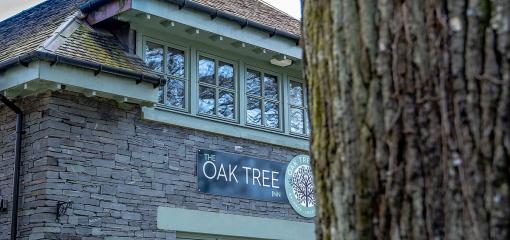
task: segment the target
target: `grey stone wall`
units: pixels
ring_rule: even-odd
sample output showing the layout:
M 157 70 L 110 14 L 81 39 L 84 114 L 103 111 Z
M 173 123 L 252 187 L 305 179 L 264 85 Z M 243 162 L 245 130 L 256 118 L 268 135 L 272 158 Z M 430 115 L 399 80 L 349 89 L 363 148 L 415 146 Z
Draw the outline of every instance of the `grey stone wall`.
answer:
M 10 229 L 10 220 L 11 213 L 10 208 L 12 208 L 12 189 L 14 157 L 15 122 L 15 114 L 11 112 L 4 106 L 0 106 L 0 198 L 8 201 L 9 212 L 0 212 L 0 235 L 2 240 L 10 236 L 3 236 L 9 233 Z
M 42 215 L 36 213 L 44 213 L 53 209 L 46 207 L 47 203 L 40 198 L 40 194 L 44 191 L 47 181 L 44 176 L 49 168 L 47 165 L 47 159 L 45 150 L 47 129 L 43 115 L 47 111 L 49 100 L 49 94 L 42 94 L 36 98 L 32 97 L 26 98 L 21 101 L 15 101 L 15 104 L 24 110 L 24 132 L 22 146 L 21 186 L 20 191 L 18 229 L 22 236 L 27 236 L 32 230 L 44 227 L 45 223 L 41 221 L 34 220 Z M 15 114 L 6 107 L 0 104 L 0 197 L 8 200 L 8 212 L 4 212 L 0 213 L 0 239 L 9 239 L 10 237 L 12 198 L 14 163 L 15 128 Z M 32 224 L 28 224 L 31 220 L 33 217 Z
M 254 156 L 275 161 L 288 162 L 296 155 L 305 153 L 301 151 L 189 129 L 141 120 L 139 106 L 129 104 L 119 104 L 113 101 L 99 98 L 87 98 L 82 95 L 63 91 L 43 94 L 23 101 L 23 106 L 31 105 L 27 121 L 27 137 L 24 142 L 23 197 L 21 224 L 21 233 L 24 239 L 175 239 L 175 233 L 156 229 L 156 211 L 158 206 L 164 206 L 299 221 L 311 221 L 298 216 L 289 204 L 284 204 L 202 194 L 197 192 L 196 173 L 196 156 L 198 149 L 208 149 Z M 2 156 L 0 170 L 4 170 L 12 165 L 12 156 L 13 114 L 4 116 L 5 109 L 0 108 L 0 122 L 4 127 L 0 128 L 0 152 Z M 0 174 L 0 189 L 3 195 L 10 195 L 12 173 L 8 169 Z M 57 222 L 55 218 L 55 207 L 58 201 L 73 201 L 72 208 Z M 0 214 L 0 230 L 10 227 L 5 214 Z M 242 152 L 235 152 L 235 146 L 242 146 Z M 2 235 L 1 239 L 9 238 Z

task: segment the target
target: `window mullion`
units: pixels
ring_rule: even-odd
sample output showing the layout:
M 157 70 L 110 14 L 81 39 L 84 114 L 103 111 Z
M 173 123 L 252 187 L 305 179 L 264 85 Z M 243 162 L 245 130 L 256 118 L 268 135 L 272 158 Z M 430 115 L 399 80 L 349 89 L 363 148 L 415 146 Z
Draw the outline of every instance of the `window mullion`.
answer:
M 261 81 L 261 116 L 262 121 L 261 125 L 264 127 L 266 126 L 265 122 L 266 124 L 265 118 L 266 120 L 265 111 L 265 86 L 264 73 L 262 72 L 261 71 L 259 77 Z
M 162 72 L 165 77 L 167 80 L 167 81 L 163 88 L 163 104 L 165 107 L 168 100 L 168 81 L 172 80 L 171 79 L 167 73 L 167 47 L 164 45 L 162 45 L 163 49 L 163 70 Z
M 215 87 L 214 85 L 215 93 L 215 116 L 219 116 L 218 112 L 219 104 L 218 100 L 219 94 L 219 87 L 218 70 L 218 65 L 219 61 L 217 59 L 213 59 L 215 60 L 214 70 L 215 78 Z

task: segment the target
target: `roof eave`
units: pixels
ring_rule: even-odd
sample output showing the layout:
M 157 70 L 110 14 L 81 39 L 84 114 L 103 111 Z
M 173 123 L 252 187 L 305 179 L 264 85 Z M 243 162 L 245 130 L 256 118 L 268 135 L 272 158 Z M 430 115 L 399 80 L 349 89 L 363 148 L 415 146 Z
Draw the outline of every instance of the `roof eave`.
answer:
M 247 18 L 243 18 L 205 5 L 188 0 L 163 0 L 169 3 L 177 5 L 181 9 L 186 8 L 197 11 L 202 12 L 207 14 L 213 19 L 217 17 L 239 24 L 242 29 L 248 26 L 262 31 L 268 33 L 270 37 L 279 36 L 296 42 L 296 45 L 298 45 L 301 37 L 295 34 L 285 31 L 263 24 L 253 21 Z M 80 10 L 84 13 L 88 14 L 115 0 L 90 0 L 80 5 Z
M 40 51 L 33 51 L 22 55 L 10 58 L 4 61 L 0 62 L 0 72 L 1 72 L 18 65 L 28 66 L 31 62 L 38 61 L 46 61 L 52 64 L 60 63 L 91 70 L 93 70 L 96 75 L 102 72 L 133 79 L 138 83 L 145 82 L 152 84 L 155 88 L 165 83 L 165 81 L 162 77 L 145 74 L 132 71 L 120 68 L 113 67 L 93 62 L 65 56 L 63 56 L 52 53 Z

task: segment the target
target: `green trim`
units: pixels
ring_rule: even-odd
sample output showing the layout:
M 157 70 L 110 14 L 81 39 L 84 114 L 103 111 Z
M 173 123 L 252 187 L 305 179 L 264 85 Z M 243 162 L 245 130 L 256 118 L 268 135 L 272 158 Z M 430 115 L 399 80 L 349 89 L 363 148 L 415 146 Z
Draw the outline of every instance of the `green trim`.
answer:
M 146 56 L 146 50 L 147 42 L 149 42 L 162 45 L 164 49 L 163 54 L 163 73 L 167 80 L 167 84 L 164 88 L 164 102 L 166 102 L 167 96 L 167 91 L 168 81 L 172 79 L 180 80 L 184 82 L 185 91 L 184 102 L 184 108 L 181 108 L 173 106 L 168 106 L 159 102 L 159 94 L 157 104 L 161 107 L 184 112 L 189 113 L 190 111 L 189 93 L 190 91 L 190 59 L 192 58 L 190 55 L 190 49 L 187 47 L 153 38 L 146 36 L 142 36 L 142 46 L 140 58 L 145 62 Z M 184 77 L 178 77 L 172 76 L 168 74 L 168 48 L 171 48 L 183 51 L 185 60 L 184 63 L 185 70 L 184 73 Z
M 237 215 L 175 208 L 163 207 L 158 207 L 157 214 L 157 225 L 158 229 L 182 232 L 205 234 L 222 235 L 238 237 L 268 239 L 303 240 L 310 240 L 315 239 L 314 232 L 314 223 L 301 222 Z
M 283 133 L 268 131 L 258 128 L 254 128 L 246 126 L 241 126 L 213 119 L 212 118 L 188 115 L 160 109 L 144 107 L 142 110 L 142 118 L 148 120 L 156 121 L 178 126 L 205 131 L 228 136 L 240 138 L 276 145 L 302 150 L 307 151 L 309 150 L 309 141 L 303 138 L 299 138 L 292 136 L 288 136 Z
M 176 235 L 176 240 L 263 240 L 265 239 L 257 238 L 244 238 L 219 235 L 204 234 L 200 234 L 183 232 L 177 232 Z
M 93 71 L 71 66 L 56 64 L 52 66 L 47 62 L 40 61 L 31 63 L 28 67 L 19 66 L 9 69 L 0 76 L 0 91 L 5 90 L 8 97 L 25 96 L 41 92 L 47 90 L 54 90 L 58 88 L 58 84 L 65 85 L 67 90 L 78 92 L 86 94 L 90 94 L 94 91 L 97 96 L 114 99 L 118 101 L 124 101 L 124 97 L 129 102 L 140 104 L 147 104 L 157 102 L 157 91 L 152 84 L 144 82 L 137 84 L 133 80 L 118 76 L 106 73 L 101 73 L 95 76 Z
M 4 72 L 0 74 L 0 90 L 4 90 L 15 87 L 22 84 L 35 80 L 39 79 L 39 70 L 40 62 L 34 62 L 30 63 L 28 67 L 18 66 L 8 69 Z
M 51 67 L 49 63 L 41 62 L 39 72 L 41 80 L 51 81 L 79 88 L 122 96 L 139 101 L 143 101 L 157 103 L 158 89 L 153 87 L 153 85 L 145 82 L 137 84 L 132 80 L 105 73 L 95 76 L 92 71 L 84 70 L 79 68 L 56 64 Z
M 287 81 L 282 73 L 269 70 L 248 64 L 247 63 L 242 71 L 246 74 L 248 69 L 259 73 L 261 81 L 261 94 L 260 96 L 249 94 L 247 94 L 246 83 L 245 81 L 243 87 L 245 92 L 244 97 L 246 102 L 248 97 L 255 98 L 261 101 L 261 125 L 252 124 L 247 122 L 247 119 L 245 119 L 247 125 L 252 126 L 256 128 L 267 129 L 273 131 L 285 132 L 283 130 L 287 128 L 284 119 L 284 102 L 286 101 L 284 93 L 285 86 Z M 265 102 L 267 101 L 278 104 L 278 128 L 265 127 Z M 278 92 L 278 101 L 268 99 L 264 96 L 265 94 L 265 85 L 264 78 L 266 74 L 275 76 L 277 78 Z M 247 102 L 243 107 L 244 112 L 247 113 Z M 246 76 L 244 80 L 246 81 Z
M 197 73 L 197 77 L 195 79 L 197 87 L 197 105 L 195 106 L 198 110 L 199 106 L 199 90 L 200 86 L 202 86 L 214 89 L 216 93 L 215 96 L 215 114 L 213 115 L 202 114 L 197 112 L 197 114 L 205 117 L 212 118 L 217 118 L 222 120 L 231 122 L 235 123 L 239 123 L 239 114 L 240 110 L 239 101 L 240 96 L 239 91 L 239 69 L 238 62 L 234 60 L 229 59 L 202 51 L 197 51 L 195 56 L 193 56 L 195 59 L 195 65 L 191 68 L 195 68 Z M 234 118 L 232 119 L 222 117 L 218 115 L 218 102 L 219 92 L 221 90 L 229 92 L 234 94 L 235 101 L 234 104 Z M 200 57 L 209 58 L 215 62 L 215 84 L 213 85 L 206 83 L 201 83 L 198 78 L 199 65 L 199 61 Z M 220 87 L 218 83 L 219 79 L 218 75 L 219 63 L 220 61 L 225 63 L 232 64 L 234 73 L 234 90 L 231 89 Z
M 288 91 L 289 77 L 300 75 L 295 69 L 277 67 L 265 62 L 243 55 L 242 48 L 236 53 L 224 50 L 218 46 L 208 45 L 198 41 L 200 36 L 196 35 L 194 40 L 188 39 L 175 35 L 177 31 L 172 28 L 163 33 L 152 29 L 148 26 L 135 24 L 133 27 L 141 37 L 137 42 L 139 46 L 144 46 L 147 40 L 165 45 L 176 45 L 188 50 L 190 58 L 186 65 L 190 72 L 189 89 L 185 100 L 189 102 L 190 112 L 159 106 L 157 107 L 158 111 L 147 112 L 147 119 L 216 133 L 224 135 L 246 138 L 242 136 L 254 136 L 255 140 L 304 150 L 308 151 L 308 136 L 302 135 L 290 134 L 290 127 L 288 119 Z M 210 115 L 198 114 L 198 90 L 199 86 L 198 77 L 198 56 L 202 56 L 234 64 L 236 87 L 236 119 L 228 119 Z M 268 128 L 261 126 L 247 124 L 246 117 L 246 72 L 248 68 L 278 77 L 279 91 L 279 128 Z M 143 59 L 143 49 L 138 52 Z M 160 117 L 151 114 L 162 114 Z M 255 134 L 253 130 L 257 130 L 260 132 Z M 302 140 L 306 140 L 306 144 L 302 144 Z M 203 119 L 210 119 L 209 123 Z M 216 126 L 220 122 L 225 124 Z M 288 139 L 294 140 L 287 143 Z M 177 116 L 176 112 L 183 116 Z M 236 129 L 235 133 L 230 129 Z M 276 139 L 271 138 L 278 135 Z
M 287 109 L 286 110 L 286 114 L 288 126 L 288 130 L 290 135 L 309 137 L 309 135 L 308 131 L 310 122 L 309 123 L 308 111 L 308 107 L 307 103 L 308 99 L 308 91 L 306 83 L 303 79 L 298 78 L 290 76 L 288 76 L 288 80 L 286 86 L 288 86 L 287 90 L 286 91 L 288 98 L 287 104 L 286 105 Z M 295 133 L 291 132 L 290 126 L 291 118 L 291 108 L 304 110 L 303 111 L 304 133 Z M 301 106 L 296 106 L 291 104 L 290 98 L 291 82 L 295 82 L 300 83 L 302 84 L 303 96 L 303 105 Z
M 211 21 L 210 16 L 205 14 L 199 14 L 196 12 L 185 8 L 180 10 L 178 6 L 172 4 L 168 4 L 163 1 L 159 1 L 133 0 L 132 4 L 132 8 L 139 11 L 177 22 L 191 27 L 207 31 L 213 33 L 221 34 L 223 36 L 241 41 L 253 45 L 258 46 L 277 52 L 300 59 L 302 58 L 302 51 L 301 47 L 296 45 L 296 42 L 282 37 L 277 36 L 270 38 L 268 37 L 267 33 L 254 29 L 241 29 L 239 25 L 223 19 L 218 18 Z

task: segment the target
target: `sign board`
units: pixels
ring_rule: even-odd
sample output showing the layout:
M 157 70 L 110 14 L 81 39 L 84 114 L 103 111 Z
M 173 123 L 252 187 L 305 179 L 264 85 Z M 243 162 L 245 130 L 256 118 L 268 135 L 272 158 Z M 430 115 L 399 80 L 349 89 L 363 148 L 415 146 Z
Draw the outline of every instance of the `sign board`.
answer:
M 310 158 L 305 155 L 296 156 L 289 164 L 255 158 L 253 157 L 207 150 L 198 150 L 197 168 L 198 186 L 198 191 L 205 193 L 224 196 L 238 197 L 259 200 L 284 203 L 290 203 L 297 213 L 305 217 L 315 217 L 315 191 L 312 172 L 310 165 Z
M 315 217 L 315 206 L 316 204 L 314 183 L 312 171 L 310 164 L 310 160 L 309 156 L 304 155 L 300 155 L 293 158 L 289 164 L 286 170 L 285 178 L 286 192 L 289 202 L 297 213 L 305 217 Z
M 285 190 L 285 172 L 288 164 L 278 162 L 259 159 L 248 156 L 205 150 L 199 150 L 197 163 L 198 191 L 216 195 L 241 197 L 251 199 L 286 203 L 288 202 Z

